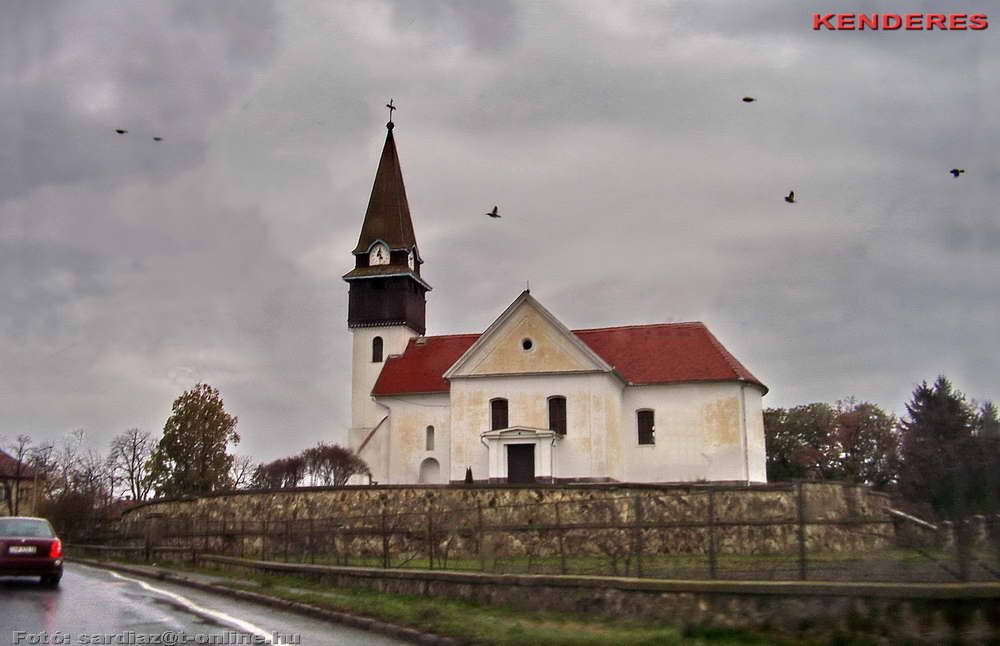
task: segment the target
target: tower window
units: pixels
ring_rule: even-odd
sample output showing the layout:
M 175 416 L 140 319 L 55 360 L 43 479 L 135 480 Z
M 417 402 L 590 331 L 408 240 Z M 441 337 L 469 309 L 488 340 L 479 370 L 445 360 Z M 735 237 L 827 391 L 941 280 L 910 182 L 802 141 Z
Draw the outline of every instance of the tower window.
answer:
M 491 411 L 491 430 L 496 430 L 508 428 L 508 400 L 501 398 L 497 398 L 490 401 Z
M 643 445 L 651 445 L 655 444 L 654 429 L 654 410 L 638 410 L 637 415 L 638 439 L 638 444 Z
M 375 336 L 372 342 L 372 362 L 379 363 L 383 361 L 383 339 L 379 336 Z
M 433 426 L 426 426 L 425 443 L 425 449 L 428 451 L 434 451 L 435 431 Z
M 548 400 L 549 428 L 562 436 L 566 434 L 566 398 L 561 396 L 552 396 Z

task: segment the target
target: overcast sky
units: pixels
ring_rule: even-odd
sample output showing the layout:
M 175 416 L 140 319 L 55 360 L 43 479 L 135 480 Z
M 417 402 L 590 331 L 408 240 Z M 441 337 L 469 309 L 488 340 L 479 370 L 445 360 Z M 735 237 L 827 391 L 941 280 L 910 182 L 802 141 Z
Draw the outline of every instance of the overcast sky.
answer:
M 0 437 L 55 441 L 81 427 L 98 448 L 131 426 L 160 434 L 174 397 L 201 380 L 219 388 L 244 440 L 236 451 L 265 461 L 322 441 L 346 442 L 350 375 L 346 282 L 384 137 L 387 100 L 397 102 L 395 134 L 427 281 L 428 334 L 483 331 L 530 281 L 532 293 L 570 328 L 701 319 L 770 390 L 764 405 L 784 406 L 856 396 L 900 413 L 915 384 L 944 373 L 972 398 L 1000 399 L 997 351 L 1000 322 L 1000 165 L 1000 11 L 988 0 L 947 3 L 949 11 L 985 12 L 997 23 L 983 32 L 815 32 L 811 12 L 839 10 L 840 2 L 765 1 L 537 2 L 402 0 L 395 2 L 136 2 L 15 0 L 5 3 L 0 37 Z M 916 1 L 852 4 L 859 11 L 931 12 L 942 4 Z M 781 199 L 793 188 L 799 201 L 792 206 Z M 957 180 L 947 173 L 954 165 L 968 170 Z M 498 203 L 502 220 L 482 215 Z

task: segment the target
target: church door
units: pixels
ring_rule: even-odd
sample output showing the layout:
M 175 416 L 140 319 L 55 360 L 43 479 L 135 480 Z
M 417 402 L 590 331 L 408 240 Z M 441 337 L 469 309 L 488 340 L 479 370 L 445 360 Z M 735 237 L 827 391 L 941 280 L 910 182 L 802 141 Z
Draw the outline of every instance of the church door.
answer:
M 535 483 L 535 444 L 511 444 L 507 446 L 507 479 L 508 483 Z

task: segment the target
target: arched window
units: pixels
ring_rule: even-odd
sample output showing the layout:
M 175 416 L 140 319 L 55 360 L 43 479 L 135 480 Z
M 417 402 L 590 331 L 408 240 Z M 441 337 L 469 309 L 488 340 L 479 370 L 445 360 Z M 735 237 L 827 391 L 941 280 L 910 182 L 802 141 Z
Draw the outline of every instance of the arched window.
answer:
M 550 429 L 561 435 L 566 435 L 566 398 L 562 396 L 553 396 L 548 398 L 549 429 Z
M 637 410 L 638 445 L 651 445 L 655 444 L 654 428 L 654 410 Z
M 425 447 L 427 451 L 434 451 L 435 434 L 435 430 L 433 426 L 427 426 L 425 436 Z
M 508 400 L 501 398 L 490 400 L 491 412 L 491 430 L 496 430 L 508 428 Z
M 372 342 L 372 361 L 377 363 L 383 361 L 383 339 L 379 336 L 375 336 Z
M 439 480 L 440 468 L 439 462 L 433 458 L 427 458 L 420 464 L 419 478 L 418 483 L 430 484 L 435 483 Z

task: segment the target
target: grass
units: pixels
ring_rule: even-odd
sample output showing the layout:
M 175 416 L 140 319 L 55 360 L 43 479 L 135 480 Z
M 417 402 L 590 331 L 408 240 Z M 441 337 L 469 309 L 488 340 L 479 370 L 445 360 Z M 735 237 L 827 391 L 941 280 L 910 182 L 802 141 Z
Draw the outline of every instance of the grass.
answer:
M 614 644 L 630 646 L 689 644 L 741 646 L 792 643 L 775 637 L 745 631 L 697 628 L 683 629 L 659 623 L 603 618 L 596 616 L 526 610 L 504 606 L 486 606 L 472 602 L 376 592 L 370 590 L 334 588 L 298 577 L 282 575 L 267 576 L 255 575 L 246 580 L 231 579 L 224 584 L 237 589 L 265 590 L 268 595 L 335 610 L 359 614 L 383 621 L 404 625 L 485 645 L 508 646 L 535 644 L 542 646 L 578 645 L 582 646 Z
M 675 645 L 714 646 L 759 646 L 804 643 L 757 632 L 692 626 L 683 628 L 657 622 L 608 618 L 595 615 L 533 610 L 422 596 L 384 593 L 371 590 L 333 587 L 310 578 L 284 574 L 233 574 L 213 568 L 197 567 L 175 562 L 159 562 L 159 566 L 213 577 L 220 584 L 233 589 L 248 590 L 279 598 L 353 614 L 451 637 L 485 646 L 520 646 L 526 644 L 542 646 L 603 646 L 609 644 L 625 646 L 671 646 Z
M 654 621 L 602 617 L 595 613 L 587 614 L 535 610 L 423 596 L 382 593 L 373 590 L 333 587 L 309 577 L 284 574 L 236 574 L 212 568 L 160 562 L 160 566 L 211 576 L 217 582 L 227 587 L 258 592 L 270 596 L 363 616 L 376 620 L 407 626 L 485 646 L 536 644 L 543 646 L 620 644 L 624 646 L 688 644 L 710 646 L 731 646 L 811 644 L 865 645 L 873 643 L 869 637 L 855 634 L 840 634 L 825 640 L 790 639 L 768 631 L 735 630 L 696 625 L 676 626 Z

